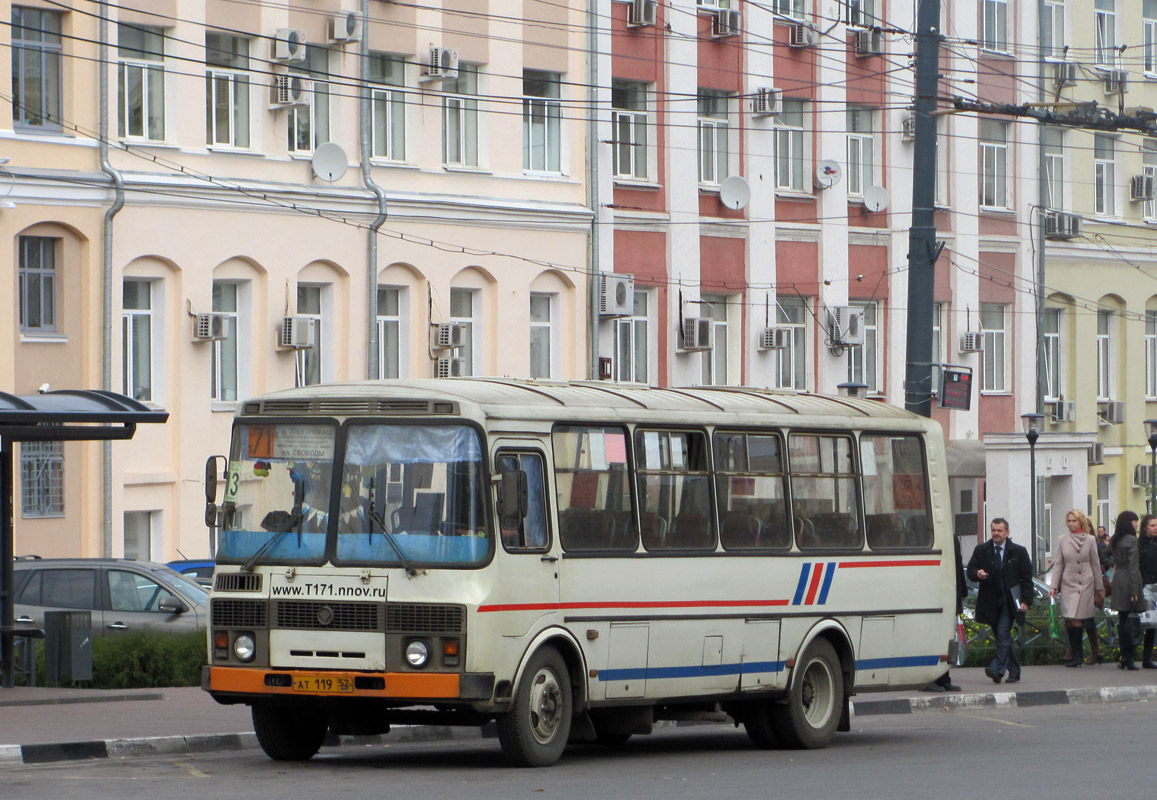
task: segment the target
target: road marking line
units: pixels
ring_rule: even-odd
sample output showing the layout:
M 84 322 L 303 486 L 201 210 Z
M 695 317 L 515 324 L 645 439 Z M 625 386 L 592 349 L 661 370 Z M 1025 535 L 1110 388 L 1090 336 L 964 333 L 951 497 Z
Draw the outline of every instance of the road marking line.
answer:
M 1033 728 L 1037 726 L 1024 723 L 1015 722 L 993 718 L 981 715 L 971 715 L 978 719 L 993 722 L 997 722 L 1003 724 L 1020 727 Z
M 186 762 L 182 762 L 176 761 L 175 764 L 189 773 L 192 777 L 199 778 L 207 778 L 210 776 L 191 764 Z

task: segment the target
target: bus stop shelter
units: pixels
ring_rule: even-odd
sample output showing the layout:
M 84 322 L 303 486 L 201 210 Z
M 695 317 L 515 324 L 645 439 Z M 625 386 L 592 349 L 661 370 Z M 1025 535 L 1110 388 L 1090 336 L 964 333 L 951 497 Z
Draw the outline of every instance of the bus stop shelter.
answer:
M 123 440 L 132 439 L 138 423 L 164 423 L 168 417 L 168 412 L 151 408 L 127 396 L 98 390 L 60 390 L 21 396 L 0 392 L 0 672 L 4 689 L 12 687 L 14 678 L 14 640 L 17 634 L 26 635 L 26 630 L 16 628 L 14 618 L 14 491 L 13 442 Z

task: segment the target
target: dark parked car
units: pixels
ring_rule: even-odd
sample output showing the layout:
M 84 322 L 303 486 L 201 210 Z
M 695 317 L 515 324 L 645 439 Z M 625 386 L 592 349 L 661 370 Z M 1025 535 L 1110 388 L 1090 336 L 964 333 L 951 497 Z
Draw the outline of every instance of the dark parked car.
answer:
M 168 562 L 167 565 L 175 571 L 190 578 L 207 587 L 211 587 L 215 565 L 215 560 L 206 560 L 184 559 Z
M 18 627 L 44 628 L 44 612 L 76 610 L 91 611 L 93 636 L 101 636 L 137 631 L 181 633 L 206 627 L 208 618 L 208 593 L 201 585 L 164 565 L 151 562 L 116 559 L 19 559 L 14 563 L 15 579 L 15 622 Z

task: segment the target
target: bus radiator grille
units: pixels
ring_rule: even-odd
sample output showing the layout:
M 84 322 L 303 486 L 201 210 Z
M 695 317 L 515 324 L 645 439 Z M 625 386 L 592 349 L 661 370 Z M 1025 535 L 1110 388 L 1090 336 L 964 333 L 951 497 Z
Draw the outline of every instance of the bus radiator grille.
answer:
M 391 632 L 401 632 L 451 634 L 464 632 L 464 607 L 454 605 L 418 604 L 389 603 L 387 607 L 387 630 Z
M 262 575 L 251 573 L 216 573 L 214 590 L 233 592 L 259 592 L 262 587 Z
M 381 605 L 372 603 L 309 601 L 275 602 L 276 628 L 296 629 L 385 632 L 382 625 Z
M 213 627 L 226 627 L 263 628 L 267 626 L 266 602 L 262 600 L 213 599 L 211 607 L 211 618 Z

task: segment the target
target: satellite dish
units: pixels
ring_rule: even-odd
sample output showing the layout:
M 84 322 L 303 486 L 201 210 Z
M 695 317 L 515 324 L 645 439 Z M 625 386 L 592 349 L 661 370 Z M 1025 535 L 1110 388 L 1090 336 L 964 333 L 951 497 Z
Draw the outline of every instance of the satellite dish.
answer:
M 863 194 L 863 202 L 868 211 L 875 212 L 881 211 L 887 208 L 890 201 L 890 197 L 888 192 L 884 187 L 876 185 L 866 189 Z
M 720 199 L 725 206 L 734 210 L 744 209 L 749 202 L 751 193 L 749 184 L 743 177 L 736 175 L 724 180 L 720 188 Z
M 839 163 L 833 160 L 823 160 L 817 165 L 815 175 L 815 182 L 816 186 L 822 189 L 829 188 L 839 182 L 842 176 L 842 169 Z
M 319 178 L 328 182 L 336 181 L 342 178 L 348 169 L 348 159 L 345 152 L 341 146 L 334 142 L 327 142 L 317 147 L 314 152 L 312 162 L 313 173 Z

